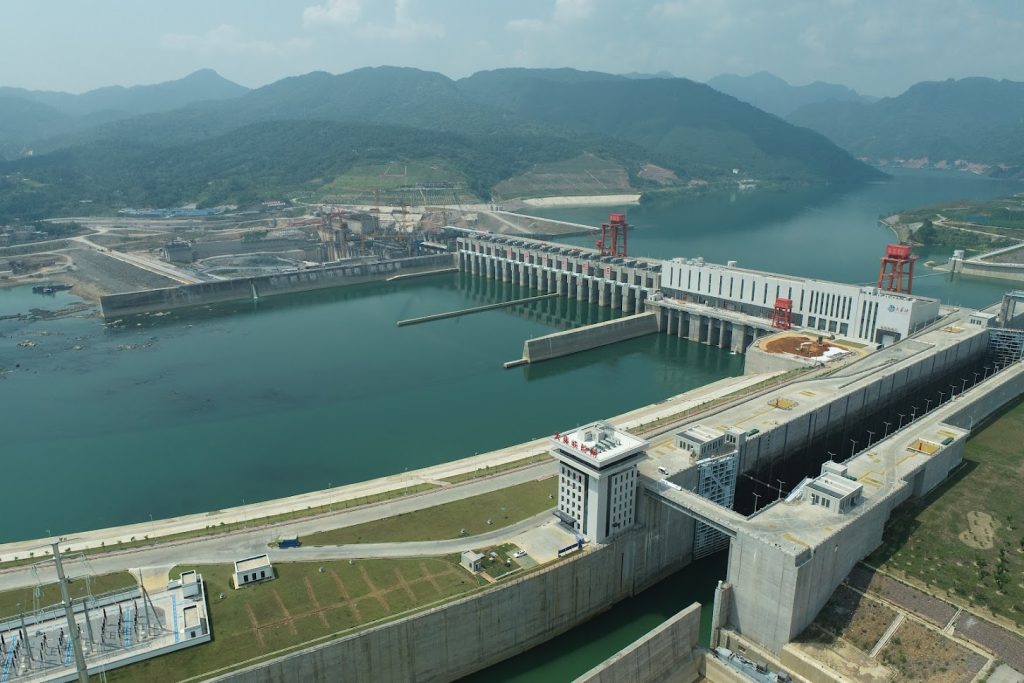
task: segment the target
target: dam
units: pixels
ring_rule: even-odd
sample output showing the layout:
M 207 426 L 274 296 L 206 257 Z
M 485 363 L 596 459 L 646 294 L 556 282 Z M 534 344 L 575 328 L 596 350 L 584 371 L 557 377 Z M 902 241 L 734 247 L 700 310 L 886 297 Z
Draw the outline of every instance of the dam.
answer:
M 708 554 L 728 548 L 730 564 L 714 605 L 715 640 L 732 631 L 776 652 L 808 624 L 855 562 L 879 543 L 885 519 L 896 505 L 934 489 L 962 459 L 963 444 L 972 427 L 1022 392 L 1020 351 L 1006 351 L 1004 337 L 1020 338 L 995 312 L 952 309 L 926 298 L 865 287 L 794 278 L 687 260 L 625 259 L 607 261 L 595 252 L 527 240 L 486 236 L 464 237 L 454 258 L 463 273 L 600 306 L 620 316 L 594 325 L 636 318 L 648 334 L 662 334 L 745 353 L 782 384 L 729 397 L 676 424 L 654 430 L 627 426 L 643 434 L 631 442 L 623 425 L 597 424 L 567 429 L 551 439 L 547 449 L 559 463 L 559 508 L 563 513 L 551 522 L 586 539 L 582 552 L 480 593 L 224 676 L 224 680 L 269 681 L 299 672 L 315 680 L 327 671 L 357 678 L 373 671 L 388 679 L 452 680 L 547 640 Z M 778 499 L 756 502 L 748 512 L 736 500 L 743 476 L 758 477 L 799 449 L 816 449 L 838 425 L 873 419 L 892 396 L 911 399 L 935 378 L 956 378 L 951 390 L 888 428 L 851 445 L 850 456 L 821 447 L 800 480 L 778 484 Z M 835 341 L 840 354 L 820 357 L 773 351 L 764 342 L 787 333 L 804 335 L 800 345 Z M 671 623 L 685 630 L 685 650 L 656 649 L 692 674 L 698 672 L 691 611 Z M 786 326 L 775 319 L 778 298 L 791 302 Z M 488 628 L 496 619 L 508 628 Z

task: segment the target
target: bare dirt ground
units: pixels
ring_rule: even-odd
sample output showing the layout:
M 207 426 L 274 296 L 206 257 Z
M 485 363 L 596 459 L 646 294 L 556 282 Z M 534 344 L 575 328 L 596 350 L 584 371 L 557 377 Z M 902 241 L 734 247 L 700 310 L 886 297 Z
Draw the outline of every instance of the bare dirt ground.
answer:
M 907 620 L 900 627 L 886 646 L 879 653 L 880 658 L 899 672 L 902 680 L 918 680 L 939 683 L 968 683 L 984 666 L 988 659 L 911 620 Z
M 786 335 L 778 338 L 767 340 L 762 348 L 766 351 L 772 353 L 787 353 L 808 358 L 816 358 L 821 356 L 827 351 L 836 347 L 824 340 L 819 344 L 815 338 L 802 335 Z
M 75 270 L 62 274 L 59 278 L 75 285 L 75 294 L 92 301 L 98 301 L 99 295 L 173 286 L 180 284 L 170 279 L 150 272 L 104 255 L 87 248 L 80 248 L 67 252 L 75 264 Z
M 847 587 L 840 586 L 818 616 L 817 622 L 824 630 L 841 635 L 865 652 L 870 652 L 897 616 L 896 612 L 882 603 L 861 594 Z
M 968 529 L 960 532 L 959 537 L 964 544 L 972 548 L 984 550 L 993 548 L 995 543 L 995 530 L 1001 525 L 990 514 L 980 511 L 968 511 L 966 515 Z

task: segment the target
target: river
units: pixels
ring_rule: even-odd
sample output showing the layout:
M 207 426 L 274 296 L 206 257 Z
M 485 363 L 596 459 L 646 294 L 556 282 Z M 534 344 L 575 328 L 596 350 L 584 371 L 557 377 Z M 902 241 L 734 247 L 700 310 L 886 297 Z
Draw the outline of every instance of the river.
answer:
M 518 288 L 455 274 L 303 294 L 105 325 L 96 319 L 75 317 L 49 321 L 0 320 L 0 415 L 2 430 L 4 505 L 0 525 L 0 542 L 214 509 L 367 479 L 468 456 L 632 409 L 742 371 L 742 356 L 660 334 L 530 367 L 503 370 L 501 363 L 519 356 L 524 339 L 611 314 L 570 300 L 537 302 L 524 310 L 559 319 L 553 323 L 515 308 L 403 328 L 394 325 L 400 319 L 523 296 Z M 876 221 L 882 215 L 939 201 L 991 197 L 1020 191 L 1022 185 L 942 172 L 901 172 L 890 180 L 857 187 L 771 193 L 750 192 L 628 206 L 631 253 L 659 257 L 702 256 L 713 262 L 737 259 L 741 266 L 851 282 L 873 283 L 884 247 L 894 236 Z M 693 600 L 705 601 L 724 570 L 723 556 L 700 563 L 556 641 L 486 671 L 486 680 L 565 680 L 583 672 Z M 975 307 L 997 301 L 1007 285 L 992 281 L 955 279 L 920 268 L 914 292 Z M 0 290 L 0 316 L 74 302 L 67 292 L 49 300 L 21 287 Z M 593 224 L 607 218 L 608 208 L 540 209 L 536 214 Z M 922 259 L 945 260 L 944 254 L 922 254 Z

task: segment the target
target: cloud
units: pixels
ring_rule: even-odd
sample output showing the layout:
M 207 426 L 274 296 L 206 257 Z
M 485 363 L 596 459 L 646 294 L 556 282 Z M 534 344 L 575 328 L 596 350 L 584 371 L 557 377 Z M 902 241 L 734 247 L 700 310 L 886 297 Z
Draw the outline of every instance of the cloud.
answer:
M 445 33 L 444 26 L 436 22 L 417 20 L 411 10 L 412 0 L 396 0 L 395 4 L 393 24 L 367 24 L 359 28 L 360 35 L 369 38 L 383 40 L 393 40 L 406 42 L 421 38 L 442 38 Z
M 513 19 L 506 22 L 505 27 L 507 31 L 523 33 L 551 33 L 570 24 L 587 19 L 592 16 L 594 9 L 593 0 L 555 0 L 550 16 L 546 19 L 528 18 Z
M 279 42 L 267 41 L 247 38 L 241 30 L 231 24 L 222 24 L 202 34 L 165 34 L 160 39 L 160 46 L 167 49 L 194 52 L 204 55 L 215 54 L 232 54 L 283 55 L 302 51 L 309 47 L 309 42 L 298 37 Z
M 359 18 L 361 11 L 360 0 L 328 0 L 322 4 L 305 7 L 302 17 L 304 26 L 309 27 L 321 25 L 335 25 L 348 26 L 354 24 Z
M 582 20 L 590 17 L 593 12 L 593 4 L 592 0 L 555 0 L 555 5 L 553 13 L 554 20 L 558 23 L 567 23 Z

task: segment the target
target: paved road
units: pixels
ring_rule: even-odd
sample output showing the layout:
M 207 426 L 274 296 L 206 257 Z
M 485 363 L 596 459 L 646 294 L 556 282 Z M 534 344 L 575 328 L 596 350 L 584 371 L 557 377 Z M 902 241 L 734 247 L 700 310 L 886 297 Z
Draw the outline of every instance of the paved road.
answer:
M 276 525 L 210 537 L 162 544 L 156 546 L 92 556 L 88 562 L 90 571 L 100 574 L 140 567 L 169 566 L 184 563 L 214 563 L 229 562 L 265 552 L 277 559 L 305 560 L 365 557 L 395 557 L 419 555 L 440 555 L 491 544 L 496 540 L 512 537 L 549 519 L 550 513 L 546 512 L 510 526 L 477 536 L 445 541 L 373 544 L 362 544 L 325 548 L 307 547 L 282 551 L 269 549 L 267 545 L 279 536 L 296 535 L 303 536 L 317 531 L 341 528 L 447 503 L 552 475 L 555 464 L 546 462 L 515 471 L 392 501 Z M 37 574 L 28 565 L 0 571 L 0 591 L 35 585 Z M 53 568 L 38 569 L 38 582 L 56 581 Z

